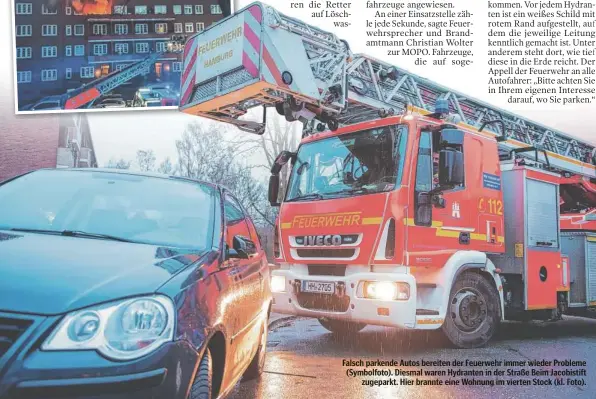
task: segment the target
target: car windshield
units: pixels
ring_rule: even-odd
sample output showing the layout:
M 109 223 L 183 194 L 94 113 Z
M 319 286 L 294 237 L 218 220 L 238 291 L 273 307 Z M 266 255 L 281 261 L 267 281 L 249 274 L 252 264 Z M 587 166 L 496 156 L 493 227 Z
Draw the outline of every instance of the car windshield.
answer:
M 359 195 L 392 190 L 401 180 L 401 172 L 403 168 L 404 153 L 407 139 L 407 126 L 390 126 L 346 134 L 308 143 L 301 146 L 292 169 L 286 201 L 310 200 L 341 196 Z
M 51 109 L 53 109 L 59 107 L 59 103 L 57 102 L 46 102 L 36 105 L 35 108 L 36 110 Z
M 0 185 L 0 230 L 33 230 L 49 234 L 80 233 L 109 236 L 115 239 L 147 244 L 190 249 L 206 249 L 212 244 L 214 204 L 216 191 L 209 185 L 171 178 L 149 177 L 130 174 L 94 171 L 41 170 L 23 176 Z

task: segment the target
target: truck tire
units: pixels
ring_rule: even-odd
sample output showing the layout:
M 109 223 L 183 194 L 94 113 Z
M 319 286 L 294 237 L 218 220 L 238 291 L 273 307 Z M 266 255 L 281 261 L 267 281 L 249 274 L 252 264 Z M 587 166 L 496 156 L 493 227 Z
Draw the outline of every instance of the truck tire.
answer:
M 209 349 L 207 348 L 199 365 L 195 379 L 191 388 L 189 399 L 212 399 L 212 358 Z
M 479 273 L 468 271 L 461 274 L 452 286 L 446 315 L 442 330 L 447 339 L 457 348 L 475 348 L 483 346 L 492 338 L 498 327 L 500 320 L 500 302 L 498 294 L 494 286 Z
M 354 334 L 362 330 L 367 324 L 353 322 L 349 321 L 337 320 L 325 318 L 319 318 L 318 320 L 321 325 L 326 329 L 331 332 L 335 334 Z
M 244 373 L 242 379 L 244 381 L 248 381 L 256 379 L 260 377 L 263 371 L 265 362 L 267 345 L 268 319 L 264 323 L 263 331 L 261 333 L 259 346 L 250 364 Z

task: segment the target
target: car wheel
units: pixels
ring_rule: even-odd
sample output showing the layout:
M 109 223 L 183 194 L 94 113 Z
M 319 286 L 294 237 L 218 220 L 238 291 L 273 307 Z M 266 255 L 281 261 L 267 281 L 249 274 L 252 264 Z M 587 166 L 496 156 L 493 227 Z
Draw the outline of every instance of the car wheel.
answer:
M 260 377 L 263 371 L 266 357 L 266 353 L 268 332 L 268 319 L 266 319 L 264 325 L 263 330 L 261 333 L 259 346 L 250 364 L 245 372 L 243 376 L 243 381 L 248 381 L 256 379 Z
M 464 272 L 458 277 L 451 290 L 446 318 L 442 330 L 447 339 L 457 348 L 476 348 L 484 345 L 494 336 L 500 321 L 499 298 L 495 287 L 479 273 L 473 272 Z
M 209 349 L 207 348 L 202 358 L 194 381 L 191 390 L 189 399 L 212 399 L 212 358 Z
M 321 325 L 326 329 L 331 332 L 335 334 L 354 334 L 360 331 L 366 327 L 366 324 L 347 321 L 330 319 L 326 318 L 319 318 L 318 320 Z

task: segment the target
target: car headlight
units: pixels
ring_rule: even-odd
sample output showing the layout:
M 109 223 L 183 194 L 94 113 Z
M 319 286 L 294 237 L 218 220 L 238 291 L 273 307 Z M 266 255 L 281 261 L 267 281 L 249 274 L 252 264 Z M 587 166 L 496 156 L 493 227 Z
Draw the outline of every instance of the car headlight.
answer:
M 41 349 L 47 351 L 74 350 L 96 350 L 103 355 L 114 360 L 131 360 L 145 355 L 155 350 L 164 343 L 173 340 L 175 315 L 174 305 L 170 299 L 164 296 L 151 296 L 124 300 L 97 306 L 69 313 L 42 345 Z

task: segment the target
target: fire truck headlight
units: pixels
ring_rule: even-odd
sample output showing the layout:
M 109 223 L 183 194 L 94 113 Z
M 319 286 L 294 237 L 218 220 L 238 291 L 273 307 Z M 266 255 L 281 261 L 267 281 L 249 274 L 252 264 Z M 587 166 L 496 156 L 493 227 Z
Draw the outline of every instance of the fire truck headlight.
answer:
M 279 276 L 273 275 L 271 278 L 271 288 L 272 292 L 277 293 L 282 293 L 286 291 L 286 280 L 285 276 Z
M 375 299 L 387 301 L 392 300 L 408 300 L 410 294 L 409 286 L 407 283 L 383 281 L 364 281 L 363 291 L 364 297 L 370 299 Z

